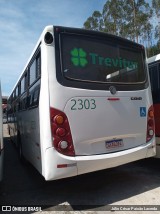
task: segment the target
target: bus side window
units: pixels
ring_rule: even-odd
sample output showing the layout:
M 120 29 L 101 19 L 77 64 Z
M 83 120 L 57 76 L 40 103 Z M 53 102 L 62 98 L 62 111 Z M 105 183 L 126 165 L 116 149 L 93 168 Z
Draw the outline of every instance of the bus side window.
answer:
M 29 86 L 32 86 L 37 80 L 40 76 L 41 74 L 41 58 L 40 51 L 39 51 L 36 56 L 32 59 L 32 62 L 29 67 Z
M 24 76 L 23 79 L 21 81 L 21 87 L 20 91 L 21 89 L 21 95 L 24 91 L 24 86 L 25 82 L 24 81 Z
M 40 85 L 40 80 L 39 80 L 29 89 L 28 102 L 28 108 L 34 108 L 38 106 L 39 100 Z
M 36 79 L 36 61 L 34 60 L 31 65 L 29 71 L 29 85 L 32 85 Z
M 41 73 L 41 53 L 39 52 L 36 58 L 36 78 L 40 77 Z
M 39 93 L 40 89 L 39 85 L 35 88 L 33 96 L 33 105 L 36 106 L 38 105 L 39 99 Z
M 27 106 L 29 109 L 31 101 L 32 97 L 30 93 L 27 98 Z
M 33 90 L 31 90 L 29 91 L 28 100 L 28 108 L 31 108 L 32 107 L 33 99 Z
M 20 97 L 18 109 L 19 111 L 24 110 L 28 109 L 27 108 L 27 93 L 24 94 L 24 95 Z

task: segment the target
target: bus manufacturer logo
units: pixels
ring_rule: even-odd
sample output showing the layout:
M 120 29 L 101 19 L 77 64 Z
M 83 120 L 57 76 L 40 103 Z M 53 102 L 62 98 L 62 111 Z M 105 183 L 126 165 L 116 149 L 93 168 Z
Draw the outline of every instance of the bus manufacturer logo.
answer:
M 113 95 L 117 93 L 115 92 L 117 92 L 115 87 L 114 86 L 110 86 L 109 89 L 111 94 L 113 94 Z
M 142 100 L 142 97 L 131 97 L 131 100 Z

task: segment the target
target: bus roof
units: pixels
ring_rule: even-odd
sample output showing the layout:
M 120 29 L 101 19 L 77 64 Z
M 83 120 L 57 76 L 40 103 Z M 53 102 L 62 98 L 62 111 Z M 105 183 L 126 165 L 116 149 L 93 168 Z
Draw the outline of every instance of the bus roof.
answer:
M 139 44 L 124 38 L 114 35 L 102 32 L 95 31 L 91 30 L 89 30 L 78 28 L 74 28 L 59 26 L 57 26 L 49 25 L 45 27 L 39 38 L 37 43 L 34 48 L 21 74 L 18 79 L 18 80 L 14 86 L 8 98 L 9 99 L 14 91 L 17 85 L 23 76 L 24 73 L 29 63 L 33 56 L 33 55 L 40 44 L 41 43 L 46 32 L 52 32 L 53 28 L 61 28 L 65 30 L 65 32 L 69 31 L 74 29 L 75 33 L 76 31 L 77 33 L 82 31 L 87 32 L 90 34 L 97 35 L 105 36 L 107 35 L 113 38 L 117 39 L 122 40 L 129 43 L 134 45 L 134 46 L 136 45 L 138 47 L 144 48 L 143 45 L 141 45 Z
M 148 64 L 156 61 L 160 60 L 160 54 L 158 54 L 156 55 L 151 57 L 147 59 L 147 62 Z

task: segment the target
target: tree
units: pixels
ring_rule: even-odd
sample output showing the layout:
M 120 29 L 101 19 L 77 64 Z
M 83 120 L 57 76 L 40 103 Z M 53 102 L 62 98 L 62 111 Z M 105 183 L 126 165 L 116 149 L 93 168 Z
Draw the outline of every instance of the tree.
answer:
M 84 24 L 84 28 L 87 29 L 91 30 L 104 31 L 102 30 L 103 26 L 102 14 L 98 11 L 94 11 L 91 17 L 88 18 Z
M 120 36 L 122 31 L 123 25 L 123 15 L 124 9 L 123 11 L 124 5 L 124 1 L 122 0 L 108 0 L 105 4 L 103 8 L 103 12 L 102 13 L 103 17 L 103 21 L 104 25 L 103 31 L 106 32 L 116 35 L 118 35 Z
M 154 45 L 146 49 L 147 51 L 147 56 L 148 58 L 152 56 L 156 55 L 160 53 L 160 43 L 157 43 L 157 45 Z
M 150 23 L 150 19 L 152 15 L 152 11 L 148 3 L 147 4 L 145 0 L 107 0 L 104 6 L 102 13 L 96 13 L 96 16 L 95 14 L 96 10 L 93 14 L 91 18 L 90 16 L 84 24 L 84 28 L 88 29 L 99 30 L 106 32 L 124 37 L 132 40 L 138 42 L 140 37 L 144 38 L 148 37 L 149 38 L 151 33 L 152 27 Z
M 152 0 L 152 5 L 155 11 L 155 14 L 158 20 L 159 20 L 158 25 L 156 25 L 155 30 L 155 38 L 159 40 L 157 41 L 160 41 L 160 0 Z
M 150 18 L 152 17 L 152 10 L 149 5 L 149 4 L 144 1 L 146 0 L 126 0 L 124 16 L 126 17 L 125 24 L 126 24 L 125 29 L 127 30 L 126 34 L 128 34 L 128 38 L 137 42 L 139 42 L 139 38 L 141 37 L 145 39 L 147 34 L 147 36 L 148 38 L 151 33 L 152 26 L 150 22 Z
M 160 1 L 158 0 L 152 0 L 152 5 L 155 10 L 157 17 L 160 17 Z
M 159 40 L 160 42 L 160 22 L 155 28 L 155 38 Z

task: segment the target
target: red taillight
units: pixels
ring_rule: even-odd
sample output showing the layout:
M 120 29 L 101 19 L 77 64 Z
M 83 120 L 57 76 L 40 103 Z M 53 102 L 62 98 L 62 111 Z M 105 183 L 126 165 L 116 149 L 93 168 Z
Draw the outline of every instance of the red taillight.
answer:
M 154 120 L 154 111 L 153 106 L 151 106 L 148 111 L 147 124 L 147 135 L 146 142 L 148 142 L 153 138 L 155 131 L 155 127 L 154 123 L 155 125 Z
M 68 120 L 67 115 L 66 117 L 65 113 L 53 108 L 50 108 L 51 126 L 52 135 L 53 139 L 53 144 L 56 150 L 61 153 L 65 155 L 71 156 L 75 156 L 75 154 L 72 137 Z
M 59 137 L 62 137 L 66 135 L 66 130 L 63 128 L 57 128 L 56 133 Z

